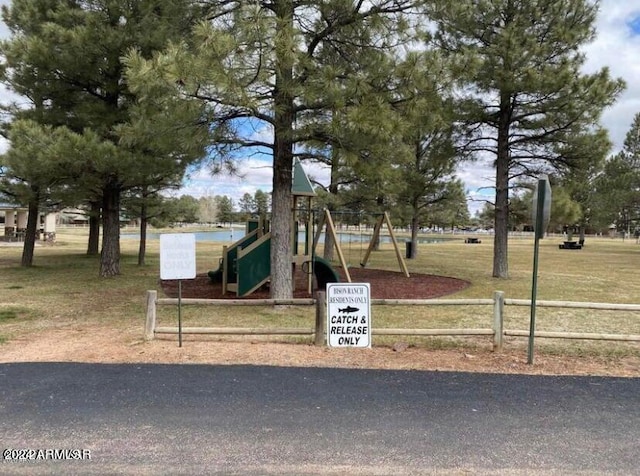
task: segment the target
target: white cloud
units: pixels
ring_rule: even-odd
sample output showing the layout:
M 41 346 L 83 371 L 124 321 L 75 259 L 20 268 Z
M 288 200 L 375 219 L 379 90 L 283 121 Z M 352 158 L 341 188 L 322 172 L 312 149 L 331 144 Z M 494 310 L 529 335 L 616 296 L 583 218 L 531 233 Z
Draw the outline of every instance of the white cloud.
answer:
M 246 193 L 252 195 L 258 190 L 270 193 L 272 189 L 273 171 L 270 160 L 252 158 L 241 160 L 238 164 L 241 175 L 218 174 L 214 176 L 205 168 L 200 169 L 189 177 L 185 182 L 185 186 L 181 189 L 180 194 L 188 194 L 197 198 L 205 196 L 225 195 L 233 199 L 235 203 Z M 327 184 L 329 180 L 329 169 L 317 163 L 305 162 L 303 168 L 310 179 L 319 181 L 320 183 Z
M 253 195 L 259 189 L 265 192 L 270 192 L 272 188 L 272 180 L 273 172 L 270 161 L 254 159 L 245 159 L 238 162 L 239 175 L 230 175 L 224 172 L 213 176 L 205 166 L 192 174 L 185 181 L 185 185 L 181 191 L 182 194 L 188 194 L 198 198 L 206 196 L 226 195 L 236 201 L 246 193 Z
M 626 80 L 627 87 L 617 102 L 603 113 L 602 123 L 608 130 L 616 151 L 622 147 L 625 136 L 636 113 L 640 112 L 640 64 L 637 60 L 637 53 L 640 49 L 640 32 L 634 32 L 630 23 L 640 17 L 640 0 L 627 0 L 623 2 L 618 0 L 602 0 L 597 23 L 597 36 L 595 40 L 584 48 L 587 60 L 583 71 L 590 73 L 597 71 L 604 67 L 608 67 L 612 76 Z
M 457 176 L 464 182 L 467 194 L 467 205 L 471 216 L 483 208 L 486 201 L 494 202 L 495 193 L 494 189 L 495 177 L 495 172 L 490 159 L 481 159 L 475 162 L 462 164 L 458 169 Z

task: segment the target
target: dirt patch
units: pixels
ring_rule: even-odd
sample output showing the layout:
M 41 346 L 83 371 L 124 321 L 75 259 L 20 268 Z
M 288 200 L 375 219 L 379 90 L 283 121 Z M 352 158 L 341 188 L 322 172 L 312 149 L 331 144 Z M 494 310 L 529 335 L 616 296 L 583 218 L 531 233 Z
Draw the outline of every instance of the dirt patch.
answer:
M 526 350 L 516 342 L 508 342 L 504 352 L 494 353 L 487 339 L 470 339 L 467 349 L 437 350 L 408 346 L 399 339 L 398 345 L 391 347 L 374 347 L 370 349 L 336 349 L 306 344 L 275 343 L 255 338 L 231 338 L 225 340 L 185 335 L 183 347 L 178 347 L 177 338 L 165 338 L 147 342 L 143 340 L 143 316 L 132 324 L 117 328 L 105 327 L 98 324 L 71 322 L 33 332 L 0 345 L 0 362 L 57 362 L 203 364 L 218 365 L 260 365 L 446 371 L 564 375 L 598 375 L 632 377 L 640 377 L 640 357 L 629 357 L 612 359 L 537 355 L 533 366 L 526 363 Z M 398 272 L 367 269 L 352 269 L 353 282 L 370 282 L 373 298 L 432 298 L 445 296 L 465 288 L 469 283 L 457 279 L 438 276 L 414 274 L 408 279 Z M 220 284 L 212 284 L 207 275 L 199 275 L 197 279 L 183 281 L 183 296 L 198 298 L 234 298 L 233 293 L 222 297 Z M 305 276 L 296 276 L 296 297 L 308 297 Z M 177 282 L 166 281 L 160 284 L 166 296 L 177 296 Z M 268 297 L 268 289 L 263 289 L 250 297 Z
M 390 347 L 376 347 L 369 349 L 338 349 L 312 345 L 263 342 L 255 339 L 222 341 L 186 336 L 181 348 L 175 339 L 158 339 L 148 342 L 141 340 L 142 325 L 125 329 L 102 328 L 97 327 L 54 329 L 12 340 L 0 346 L 0 362 L 64 362 L 119 363 L 196 364 L 221 365 L 259 365 L 410 370 L 453 371 L 497 373 L 561 375 L 592 375 L 634 377 L 640 376 L 640 359 L 633 357 L 611 360 L 584 358 L 537 356 L 533 365 L 526 364 L 526 351 L 514 348 L 498 353 L 492 352 L 488 344 L 469 350 L 430 350 L 426 348 L 398 346 L 401 350 L 396 352 Z
M 352 282 L 368 282 L 371 286 L 371 297 L 377 299 L 419 299 L 436 298 L 455 293 L 470 285 L 467 281 L 449 277 L 414 273 L 408 278 L 400 272 L 376 269 L 362 268 L 350 268 L 349 272 L 351 276 Z M 238 297 L 233 293 L 222 294 L 222 285 L 220 281 L 214 282 L 205 274 L 201 274 L 192 280 L 183 280 L 182 285 L 182 297 L 187 298 L 218 299 L 234 299 Z M 308 278 L 303 269 L 297 269 L 294 281 L 295 285 L 294 298 L 306 298 L 310 297 L 308 290 Z M 174 280 L 160 281 L 163 292 L 169 297 L 178 297 L 178 281 Z M 270 293 L 267 285 L 246 297 L 258 299 L 268 298 Z M 346 282 L 345 272 L 338 267 L 337 271 L 341 278 L 341 282 Z

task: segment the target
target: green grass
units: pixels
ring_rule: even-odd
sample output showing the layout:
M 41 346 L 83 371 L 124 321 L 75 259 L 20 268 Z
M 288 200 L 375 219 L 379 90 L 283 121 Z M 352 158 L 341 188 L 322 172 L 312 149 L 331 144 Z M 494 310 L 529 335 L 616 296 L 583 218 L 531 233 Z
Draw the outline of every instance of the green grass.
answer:
M 0 335 L 7 340 L 49 328 L 76 328 L 99 325 L 143 332 L 146 290 L 156 289 L 162 297 L 159 281 L 159 241 L 148 242 L 146 266 L 137 266 L 137 240 L 122 240 L 121 276 L 107 279 L 98 278 L 99 258 L 86 256 L 86 229 L 61 229 L 54 246 L 36 247 L 33 268 L 20 267 L 21 248 L 0 247 Z M 563 240 L 559 237 L 542 239 L 540 246 L 538 287 L 537 299 L 622 303 L 640 303 L 640 279 L 637 271 L 640 260 L 640 246 L 629 240 L 624 241 L 606 238 L 588 238 L 583 250 L 560 250 L 557 245 Z M 533 239 L 514 237 L 509 240 L 509 279 L 496 279 L 491 276 L 493 246 L 491 237 L 482 237 L 482 245 L 467 245 L 461 237 L 444 242 L 419 245 L 418 259 L 406 261 L 410 272 L 451 276 L 469 281 L 471 286 L 449 297 L 464 298 L 491 298 L 495 290 L 504 291 L 506 298 L 529 299 L 531 295 Z M 314 307 L 201 307 L 185 306 L 182 313 L 184 326 L 313 327 Z M 491 326 L 492 310 L 489 306 L 414 307 L 373 306 L 372 315 L 375 327 L 438 328 L 476 327 L 487 328 Z M 640 313 L 587 310 L 537 308 L 537 330 L 640 334 Z M 537 339 L 541 350 L 550 354 L 619 356 L 640 353 L 638 344 Z M 426 338 L 374 337 L 374 345 L 385 345 L 400 340 L 430 348 L 464 347 L 489 344 L 489 338 Z M 216 268 L 224 243 L 197 242 L 197 271 L 201 273 Z M 528 330 L 529 307 L 507 306 L 505 328 Z M 370 257 L 368 267 L 398 270 L 395 252 L 388 246 Z M 158 325 L 175 325 L 177 320 L 176 307 L 163 306 L 158 308 Z M 344 250 L 348 261 L 355 264 L 363 253 L 358 244 Z M 507 339 L 507 346 L 523 346 L 525 339 Z
M 3 328 L 8 328 L 3 324 L 11 324 L 19 322 L 28 322 L 30 316 L 30 312 L 27 308 L 14 306 L 7 306 L 3 304 L 0 304 L 0 330 L 3 330 Z M 5 343 L 9 338 L 5 335 L 0 333 L 0 344 Z
M 8 309 L 0 309 L 0 323 L 11 320 L 12 319 L 16 319 L 18 316 L 18 312 L 16 309 L 10 308 L 6 308 Z

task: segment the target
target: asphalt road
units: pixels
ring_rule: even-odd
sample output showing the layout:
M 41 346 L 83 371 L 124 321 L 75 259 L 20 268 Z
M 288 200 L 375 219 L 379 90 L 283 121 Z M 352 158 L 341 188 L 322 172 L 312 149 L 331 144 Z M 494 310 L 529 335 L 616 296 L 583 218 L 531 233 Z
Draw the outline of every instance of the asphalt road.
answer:
M 0 364 L 0 446 L 4 449 L 74 449 L 90 451 L 90 460 L 54 461 L 0 461 L 0 474 L 394 474 L 640 474 L 640 379 L 498 375 L 438 372 L 188 365 L 109 365 L 58 363 Z M 41 456 L 47 453 L 13 451 L 3 456 Z

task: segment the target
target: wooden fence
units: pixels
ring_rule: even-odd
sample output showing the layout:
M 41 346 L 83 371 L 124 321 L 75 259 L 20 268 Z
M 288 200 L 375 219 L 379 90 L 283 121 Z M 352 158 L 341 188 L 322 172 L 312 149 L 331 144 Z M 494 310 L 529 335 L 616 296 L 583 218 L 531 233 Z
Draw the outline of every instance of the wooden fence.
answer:
M 502 291 L 495 291 L 491 299 L 371 299 L 372 306 L 386 305 L 401 306 L 493 306 L 493 316 L 488 320 L 492 327 L 482 328 L 410 329 L 404 328 L 372 328 L 372 335 L 425 336 L 475 336 L 484 335 L 492 337 L 494 349 L 499 350 L 503 347 L 503 336 L 529 337 L 529 330 L 510 330 L 504 328 L 504 306 L 531 306 L 531 300 L 515 299 L 506 299 Z M 242 335 L 304 335 L 313 336 L 315 345 L 323 345 L 325 341 L 326 307 L 325 292 L 319 291 L 316 298 L 276 300 L 270 299 L 180 299 L 181 305 L 230 306 L 282 305 L 307 306 L 315 306 L 315 327 L 300 328 L 197 327 L 182 327 L 181 334 Z M 179 334 L 178 327 L 156 327 L 156 310 L 159 305 L 178 306 L 179 300 L 175 298 L 157 298 L 157 291 L 149 290 L 147 294 L 145 334 L 145 340 L 152 340 L 158 334 Z M 536 307 L 612 310 L 610 311 L 640 311 L 640 304 L 618 304 L 564 301 L 548 301 L 536 300 Z M 550 338 L 640 342 L 640 335 L 620 334 L 535 331 L 535 337 Z

